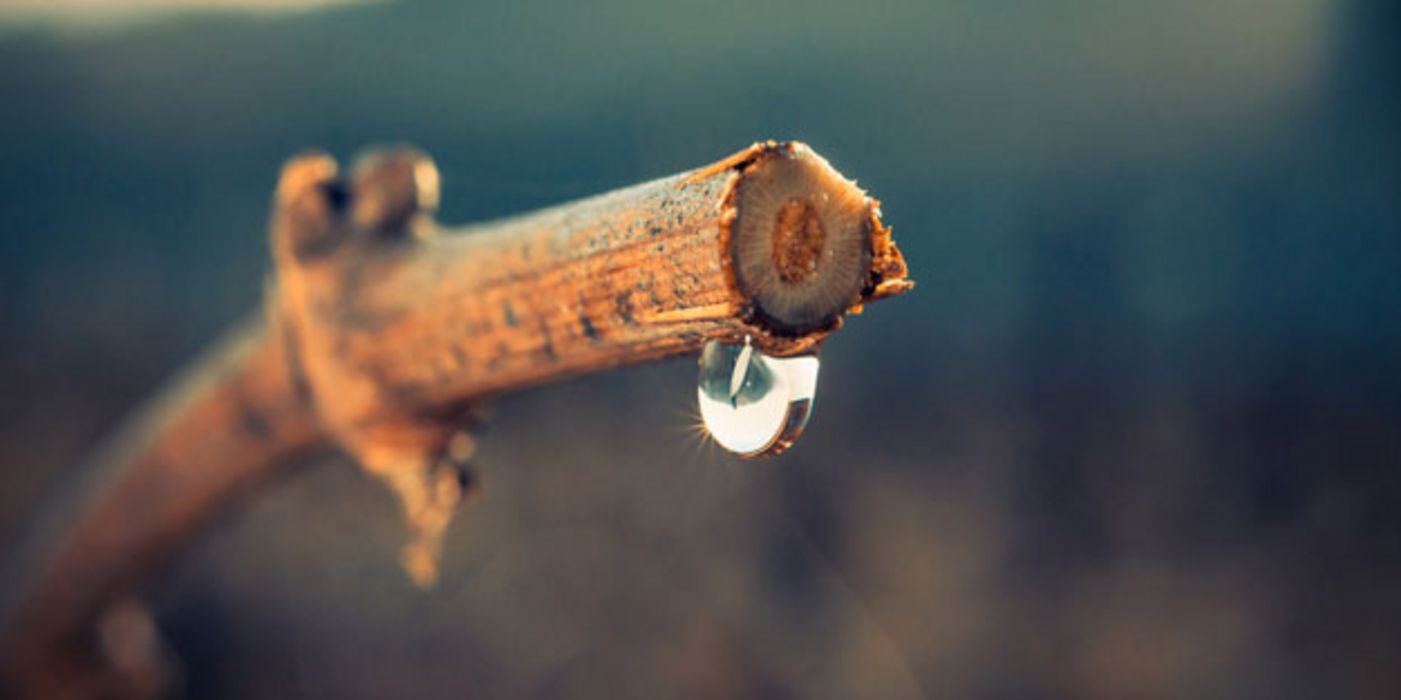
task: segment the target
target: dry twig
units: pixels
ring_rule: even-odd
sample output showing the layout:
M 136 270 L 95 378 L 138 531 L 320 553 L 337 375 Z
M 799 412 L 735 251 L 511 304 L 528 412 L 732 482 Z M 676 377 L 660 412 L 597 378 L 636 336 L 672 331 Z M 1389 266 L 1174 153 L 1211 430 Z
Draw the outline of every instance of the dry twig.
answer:
M 504 221 L 447 231 L 433 223 L 438 175 L 430 160 L 411 148 L 376 152 L 363 158 L 346 178 L 325 154 L 302 155 L 285 166 L 277 188 L 270 234 L 276 274 L 264 313 L 218 347 L 96 459 L 97 485 L 20 568 L 4 618 L 6 676 L 19 688 L 46 697 L 130 693 L 154 687 L 159 668 L 112 649 L 112 639 L 145 638 L 142 618 L 121 601 L 140 576 L 234 499 L 318 445 L 339 445 L 398 493 L 411 533 L 403 564 L 418 583 L 433 581 L 441 537 L 453 511 L 471 491 L 465 470 L 473 411 L 484 399 L 540 383 L 699 350 L 706 340 L 751 338 L 756 347 L 779 356 L 811 349 L 863 303 L 908 290 L 904 262 L 879 217 L 878 205 L 802 144 L 769 142 L 753 146 L 708 167 Z

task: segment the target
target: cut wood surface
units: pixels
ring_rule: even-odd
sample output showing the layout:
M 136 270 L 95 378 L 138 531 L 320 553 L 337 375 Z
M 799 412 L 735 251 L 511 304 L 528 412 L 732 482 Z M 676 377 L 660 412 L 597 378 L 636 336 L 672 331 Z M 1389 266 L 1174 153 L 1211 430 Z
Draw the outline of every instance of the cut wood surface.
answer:
M 298 455 L 327 444 L 344 449 L 398 493 L 410 532 L 403 563 L 416 582 L 432 583 L 443 533 L 455 507 L 472 492 L 465 464 L 471 453 L 473 410 L 485 400 L 530 386 L 630 364 L 698 352 L 707 340 L 749 341 L 778 356 L 811 350 L 864 303 L 907 291 L 912 285 L 875 202 L 801 143 L 759 143 L 710 166 L 507 220 L 448 230 L 433 222 L 439 175 L 429 159 L 412 149 L 376 150 L 344 176 L 330 157 L 315 152 L 291 160 L 278 181 L 270 230 L 275 274 L 264 313 L 214 349 L 94 459 L 83 495 L 57 514 L 6 574 L 11 585 L 2 609 L 4 673 L 15 692 L 45 697 L 141 694 L 159 670 L 156 662 L 112 648 L 133 627 L 125 597 L 143 574 L 250 487 L 298 461 Z

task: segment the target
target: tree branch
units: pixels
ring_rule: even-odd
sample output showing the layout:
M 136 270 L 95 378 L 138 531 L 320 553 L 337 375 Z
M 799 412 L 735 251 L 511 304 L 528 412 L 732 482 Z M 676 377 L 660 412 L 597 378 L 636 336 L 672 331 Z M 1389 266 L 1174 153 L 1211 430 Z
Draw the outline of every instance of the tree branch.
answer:
M 878 205 L 802 144 L 769 142 L 753 146 L 708 167 L 511 219 L 449 231 L 433 223 L 438 174 L 430 161 L 412 148 L 373 152 L 344 178 L 331 158 L 313 153 L 289 161 L 278 184 L 270 230 L 276 274 L 265 313 L 214 351 L 96 458 L 88 494 L 20 563 L 4 613 L 5 673 L 20 689 L 46 696 L 128 692 L 143 671 L 126 667 L 104 643 L 106 611 L 148 570 L 243 492 L 319 445 L 341 446 L 398 493 L 412 536 L 403 556 L 409 575 L 424 585 L 434 580 L 441 537 L 453 510 L 472 491 L 463 466 L 470 454 L 473 409 L 485 399 L 533 385 L 699 350 L 710 339 L 750 342 L 773 355 L 812 350 L 865 302 L 907 291 L 904 262 L 879 217 Z

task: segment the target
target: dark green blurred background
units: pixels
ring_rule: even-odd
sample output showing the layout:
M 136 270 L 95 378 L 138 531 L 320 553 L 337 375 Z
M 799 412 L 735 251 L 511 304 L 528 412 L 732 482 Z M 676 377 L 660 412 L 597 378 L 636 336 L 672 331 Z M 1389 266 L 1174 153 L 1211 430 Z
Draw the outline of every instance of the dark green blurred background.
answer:
M 551 386 L 500 402 L 479 454 L 487 496 L 453 525 L 440 588 L 419 593 L 395 567 L 401 532 L 392 497 L 343 459 L 310 466 L 196 544 L 153 590 L 162 629 L 185 665 L 184 693 L 194 697 L 723 697 L 1184 698 L 1401 697 L 1401 4 L 1388 0 L 998 0 L 907 3 L 470 3 L 399 0 L 283 15 L 183 14 L 112 24 L 35 21 L 0 13 L 0 545 L 10 545 L 103 432 L 226 326 L 257 305 L 268 264 L 263 223 L 279 162 L 308 145 L 348 157 L 367 143 L 410 140 L 434 154 L 442 172 L 445 222 L 497 217 L 697 166 L 764 137 L 803 139 L 881 199 L 919 288 L 870 310 L 827 344 L 816 415 L 803 441 L 776 462 L 740 463 L 693 436 L 694 362 L 683 360 Z

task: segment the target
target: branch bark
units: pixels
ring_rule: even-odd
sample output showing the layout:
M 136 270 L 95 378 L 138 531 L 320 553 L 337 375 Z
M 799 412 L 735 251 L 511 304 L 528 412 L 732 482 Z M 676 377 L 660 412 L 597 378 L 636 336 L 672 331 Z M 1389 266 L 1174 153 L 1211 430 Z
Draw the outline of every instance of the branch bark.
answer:
M 780 356 L 812 349 L 866 302 L 900 293 L 913 286 L 875 203 L 803 144 L 767 142 L 750 147 L 711 166 L 508 220 L 447 231 L 431 220 L 437 199 L 437 171 L 426 157 L 411 149 L 373 152 L 345 178 L 327 155 L 308 154 L 289 161 L 278 184 L 270 230 L 275 273 L 265 313 L 220 345 L 93 461 L 94 484 L 7 579 L 18 582 L 4 609 L 5 672 L 16 688 L 47 697 L 132 692 L 149 673 L 112 650 L 111 609 L 146 571 L 242 494 L 320 445 L 344 448 L 399 495 L 411 534 L 403 562 L 416 581 L 432 583 L 443 532 L 454 509 L 472 492 L 465 471 L 474 408 L 491 397 L 550 381 L 699 350 L 706 341 L 750 339 L 758 348 Z

